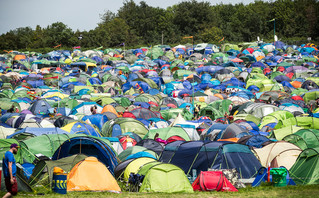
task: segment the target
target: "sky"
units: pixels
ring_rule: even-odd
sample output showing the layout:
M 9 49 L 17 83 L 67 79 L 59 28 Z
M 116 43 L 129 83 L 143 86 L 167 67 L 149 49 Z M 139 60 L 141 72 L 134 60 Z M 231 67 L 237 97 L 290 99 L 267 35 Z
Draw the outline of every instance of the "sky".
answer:
M 46 27 L 56 22 L 61 22 L 65 24 L 74 31 L 78 30 L 81 31 L 88 31 L 94 29 L 100 21 L 100 16 L 108 10 L 112 11 L 113 13 L 117 13 L 118 9 L 123 6 L 124 0 L 0 0 L 0 35 L 14 29 L 21 27 L 30 27 L 34 30 L 37 24 L 42 27 Z M 184 0 L 144 0 L 149 6 L 156 7 L 160 7 L 165 9 L 170 6 L 177 4 Z M 219 4 L 221 3 L 226 4 L 233 3 L 231 4 L 241 3 L 248 4 L 254 2 L 254 0 L 206 0 L 206 1 L 211 3 L 211 5 Z M 140 0 L 133 0 L 139 5 Z M 198 2 L 205 1 L 205 0 L 197 0 Z

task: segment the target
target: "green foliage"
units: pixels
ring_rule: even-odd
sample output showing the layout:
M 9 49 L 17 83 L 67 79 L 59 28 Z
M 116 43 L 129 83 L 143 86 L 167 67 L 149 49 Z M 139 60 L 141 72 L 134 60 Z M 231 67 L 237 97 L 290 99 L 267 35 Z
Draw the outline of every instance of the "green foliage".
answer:
M 223 36 L 222 33 L 223 33 L 221 29 L 217 27 L 213 26 L 215 27 L 207 28 L 204 29 L 204 30 L 200 32 L 200 38 L 203 42 L 208 43 L 216 43 L 220 40 L 221 40 Z
M 29 27 L 21 27 L 0 35 L 0 50 L 23 49 L 40 49 L 51 48 L 60 44 L 64 48 L 71 48 L 74 46 L 81 46 L 82 48 L 93 48 L 101 46 L 105 48 L 119 47 L 122 42 L 128 47 L 145 46 L 153 46 L 162 42 L 162 35 L 164 44 L 177 44 L 185 41 L 184 36 L 194 36 L 194 43 L 203 42 L 215 43 L 224 37 L 226 42 L 230 42 L 234 43 L 255 41 L 258 36 L 266 41 L 272 41 L 274 32 L 274 22 L 268 22 L 275 17 L 276 31 L 276 35 L 283 41 L 295 42 L 294 39 L 311 37 L 315 42 L 319 37 L 319 2 L 316 0 L 287 0 L 265 1 L 257 0 L 253 3 L 247 4 L 240 3 L 235 5 L 229 4 L 224 4 L 212 5 L 208 2 L 199 2 L 195 0 L 182 1 L 179 3 L 165 9 L 148 6 L 145 0 L 138 3 L 132 0 L 125 0 L 122 7 L 115 13 L 107 10 L 99 16 L 101 20 L 95 29 L 87 31 L 74 31 L 61 22 L 57 22 L 50 25 L 45 28 L 38 26 L 33 30 Z

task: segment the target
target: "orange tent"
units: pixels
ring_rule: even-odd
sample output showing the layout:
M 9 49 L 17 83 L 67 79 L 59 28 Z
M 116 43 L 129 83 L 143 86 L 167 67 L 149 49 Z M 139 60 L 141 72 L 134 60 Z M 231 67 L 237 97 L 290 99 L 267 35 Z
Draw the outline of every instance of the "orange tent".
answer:
M 239 139 L 240 138 L 229 138 L 227 139 L 219 139 L 216 141 L 228 141 L 237 143 Z
M 80 162 L 74 166 L 68 175 L 67 182 L 67 191 L 116 191 L 120 192 L 121 190 L 112 174 L 109 171 L 106 166 L 102 163 L 95 157 L 87 157 L 86 159 Z
M 119 117 L 119 115 L 115 109 L 112 105 L 105 105 L 107 106 L 103 106 L 105 107 L 103 108 L 101 113 L 103 114 L 105 112 L 110 112 L 114 114 L 118 117 Z
M 297 89 L 297 88 L 301 88 L 302 83 L 298 81 L 295 81 L 291 82 L 292 86 Z
M 15 55 L 14 60 L 19 60 L 26 59 L 26 56 L 22 54 L 17 54 L 19 55 Z

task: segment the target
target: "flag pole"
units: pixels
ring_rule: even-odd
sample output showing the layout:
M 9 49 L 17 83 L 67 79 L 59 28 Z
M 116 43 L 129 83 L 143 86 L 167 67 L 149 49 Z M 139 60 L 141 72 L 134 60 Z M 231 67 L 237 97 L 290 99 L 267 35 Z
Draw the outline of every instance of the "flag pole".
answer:
M 277 19 L 274 19 L 274 45 L 276 41 L 275 40 L 275 20 Z

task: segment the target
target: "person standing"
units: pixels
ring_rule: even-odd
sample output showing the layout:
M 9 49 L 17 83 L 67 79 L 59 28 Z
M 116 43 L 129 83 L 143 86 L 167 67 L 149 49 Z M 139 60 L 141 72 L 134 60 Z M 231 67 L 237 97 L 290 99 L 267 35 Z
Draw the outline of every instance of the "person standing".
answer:
M 5 181 L 6 190 L 9 191 L 2 197 L 5 198 L 9 198 L 13 196 L 17 195 L 18 189 L 16 177 L 16 170 L 17 170 L 16 166 L 16 162 L 14 156 L 14 154 L 17 154 L 19 147 L 17 144 L 11 144 L 10 149 L 10 150 L 6 152 L 3 158 L 2 166 L 2 170 L 4 175 Z

